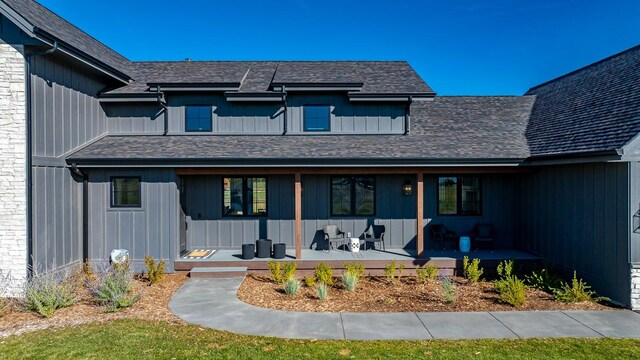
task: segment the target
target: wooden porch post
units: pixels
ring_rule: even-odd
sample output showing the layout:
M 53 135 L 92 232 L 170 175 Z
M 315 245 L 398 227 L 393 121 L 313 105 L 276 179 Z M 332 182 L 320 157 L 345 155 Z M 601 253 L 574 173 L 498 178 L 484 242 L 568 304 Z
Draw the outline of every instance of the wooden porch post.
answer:
M 424 255 L 424 226 L 423 222 L 424 216 L 424 194 L 423 177 L 423 173 L 421 172 L 417 174 L 416 197 L 417 195 L 417 226 L 416 245 L 416 249 L 417 257 L 422 258 Z
M 301 214 L 302 210 L 301 193 L 302 188 L 301 185 L 301 173 L 295 173 L 295 196 L 295 237 L 296 255 L 296 259 L 301 259 Z

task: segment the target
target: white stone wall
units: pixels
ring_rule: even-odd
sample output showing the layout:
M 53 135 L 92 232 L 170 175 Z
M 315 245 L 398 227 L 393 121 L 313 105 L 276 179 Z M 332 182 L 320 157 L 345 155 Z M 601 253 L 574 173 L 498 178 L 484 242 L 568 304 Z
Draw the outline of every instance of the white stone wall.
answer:
M 16 295 L 20 288 L 27 274 L 26 218 L 26 139 L 25 86 L 25 69 L 24 50 L 22 46 L 14 46 L 0 43 L 0 269 L 4 275 L 10 272 L 14 281 L 9 286 L 9 295 Z
M 634 310 L 640 310 L 640 264 L 631 266 L 631 308 Z

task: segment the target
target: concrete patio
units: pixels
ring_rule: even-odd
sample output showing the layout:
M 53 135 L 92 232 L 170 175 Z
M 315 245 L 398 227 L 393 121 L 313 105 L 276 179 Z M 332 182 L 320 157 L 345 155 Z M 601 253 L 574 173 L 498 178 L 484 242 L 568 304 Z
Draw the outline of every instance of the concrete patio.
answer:
M 242 282 L 242 278 L 226 279 L 191 279 L 175 293 L 169 304 L 170 310 L 184 321 L 216 329 L 244 334 L 290 338 L 370 340 L 449 339 L 570 337 L 589 338 L 640 338 L 640 314 L 628 310 L 610 311 L 534 311 L 443 313 L 324 313 L 292 312 L 260 308 L 244 303 L 237 298 L 236 293 Z

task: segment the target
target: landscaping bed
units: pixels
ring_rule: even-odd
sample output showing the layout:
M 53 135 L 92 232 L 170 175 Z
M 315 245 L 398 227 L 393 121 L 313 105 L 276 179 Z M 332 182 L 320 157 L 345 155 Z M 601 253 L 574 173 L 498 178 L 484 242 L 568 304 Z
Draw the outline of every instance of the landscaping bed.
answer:
M 161 280 L 149 287 L 148 282 L 141 279 L 136 280 L 134 284 L 136 292 L 140 291 L 141 295 L 139 300 L 130 307 L 120 309 L 118 312 L 106 312 L 104 306 L 99 306 L 91 296 L 88 289 L 82 286 L 78 287 L 79 301 L 71 306 L 59 309 L 49 318 L 45 318 L 34 312 L 23 309 L 21 305 L 14 301 L 11 307 L 4 313 L 0 315 L 0 337 L 5 337 L 14 334 L 19 334 L 26 331 L 80 324 L 90 322 L 103 322 L 116 319 L 129 318 L 152 320 L 159 320 L 169 322 L 182 322 L 168 310 L 168 303 L 174 292 L 184 284 L 188 279 L 186 275 L 168 275 Z M 73 277 L 72 281 L 84 282 L 85 274 L 79 273 Z
M 302 281 L 300 289 L 295 295 L 286 295 L 282 286 L 267 276 L 253 274 L 246 277 L 238 292 L 238 296 L 242 301 L 256 306 L 281 310 L 311 312 L 451 312 L 474 311 L 553 310 L 614 310 L 618 308 L 588 301 L 573 303 L 566 303 L 554 300 L 554 296 L 541 290 L 530 288 L 526 289 L 526 302 L 517 308 L 501 302 L 492 282 L 482 281 L 471 283 L 460 277 L 450 278 L 455 284 L 456 301 L 452 302 L 445 302 L 441 280 L 437 279 L 420 282 L 414 275 L 405 276 L 395 281 L 390 281 L 385 277 L 363 276 L 354 291 L 346 291 L 341 283 L 339 278 L 335 278 L 335 283 L 329 290 L 327 299 L 319 300 L 315 287 L 306 287 Z

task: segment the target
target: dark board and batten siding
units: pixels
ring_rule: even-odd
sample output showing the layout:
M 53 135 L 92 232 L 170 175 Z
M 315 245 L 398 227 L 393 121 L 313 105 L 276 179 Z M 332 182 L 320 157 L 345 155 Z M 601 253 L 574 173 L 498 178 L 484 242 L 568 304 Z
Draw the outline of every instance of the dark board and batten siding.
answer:
M 293 218 L 293 176 L 269 176 L 267 183 L 267 205 L 268 217 L 223 217 L 222 182 L 222 176 L 187 176 L 183 177 L 185 185 L 185 213 L 188 226 L 187 235 L 187 243 L 189 248 L 196 248 L 200 247 L 220 249 L 237 249 L 244 243 L 253 243 L 256 239 L 270 237 L 293 246 L 293 239 L 287 230 L 292 230 L 291 225 L 281 224 L 282 223 L 291 223 Z M 277 230 L 286 230 L 281 234 L 271 233 Z
M 480 174 L 481 188 L 482 214 L 477 216 L 438 215 L 438 176 L 425 176 L 425 197 L 424 201 L 425 207 L 425 217 L 429 219 L 429 224 L 426 225 L 425 234 L 427 241 L 427 248 L 439 249 L 442 243 L 432 240 L 429 228 L 431 224 L 443 224 L 449 229 L 453 230 L 459 235 L 469 235 L 476 224 L 494 224 L 496 238 L 495 243 L 495 248 L 513 248 L 515 219 L 515 204 L 514 200 L 516 195 L 516 175 L 500 174 L 484 175 Z M 442 176 L 456 175 L 454 174 L 447 174 Z
M 229 134 L 279 134 L 283 132 L 283 119 L 282 104 L 276 103 L 228 103 L 223 95 L 192 95 L 188 96 L 176 95 L 168 95 L 169 134 L 185 134 L 185 106 L 192 105 L 212 105 L 212 133 Z
M 223 95 L 167 95 L 168 108 L 167 113 L 160 113 L 161 107 L 156 104 L 103 104 L 107 117 L 107 129 L 110 134 L 161 134 L 164 129 L 164 117 L 168 115 L 168 134 L 254 134 L 273 135 L 282 134 L 284 130 L 284 112 L 283 104 L 278 102 L 228 102 Z M 351 103 L 345 95 L 317 94 L 302 95 L 290 94 L 287 99 L 288 105 L 288 134 L 303 134 L 303 105 L 319 104 L 331 106 L 331 133 L 346 134 L 400 134 L 404 132 L 404 105 L 388 103 L 384 104 Z M 185 131 L 185 108 L 189 105 L 210 105 L 212 113 L 212 132 L 196 133 Z M 318 135 L 318 131 L 310 134 Z
M 630 207 L 629 211 L 630 213 L 629 218 L 633 220 L 629 224 L 630 228 L 629 232 L 630 234 L 630 252 L 629 256 L 631 264 L 640 264 L 640 166 L 640 162 L 635 161 L 629 163 L 630 169 Z
M 32 168 L 33 183 L 32 206 L 33 245 L 32 250 L 34 267 L 53 269 L 80 263 L 83 259 L 82 222 L 82 182 L 73 177 L 69 169 L 61 165 L 54 166 L 58 161 L 41 162 L 45 159 L 59 159 L 67 153 L 106 133 L 106 116 L 96 96 L 106 85 L 96 76 L 81 70 L 73 65 L 56 59 L 54 55 L 33 57 L 31 61 L 32 131 L 32 154 L 38 161 L 34 161 Z
M 586 163 L 581 164 L 544 167 L 526 177 L 522 177 L 517 190 L 516 227 L 516 245 L 524 250 L 529 251 L 564 266 L 567 271 L 575 270 L 600 293 L 615 300 L 628 305 L 630 284 L 629 267 L 629 233 L 631 214 L 629 207 L 629 163 Z
M 33 121 L 32 125 L 33 155 L 45 157 L 58 157 L 67 153 L 106 133 L 106 116 L 96 96 L 106 85 L 90 75 L 79 71 L 72 66 L 55 60 L 51 57 L 40 56 L 32 58 L 32 107 Z
M 143 170 L 126 170 L 118 171 L 96 170 L 89 170 L 89 259 L 94 260 L 106 260 L 112 249 L 124 248 L 128 250 L 137 268 L 140 269 L 145 255 L 168 260 L 167 269 L 171 272 L 178 247 L 179 231 L 178 225 L 179 213 L 179 194 L 177 186 L 175 173 L 173 169 L 147 169 Z M 110 180 L 111 176 L 139 176 L 141 180 L 141 208 L 112 208 L 110 201 Z
M 164 123 L 166 114 L 158 104 L 138 104 L 127 106 L 106 103 L 103 107 L 108 118 L 107 125 L 107 130 L 109 134 L 148 134 L 159 135 L 163 133 L 164 129 Z
M 80 210 L 82 206 L 82 183 L 74 180 L 68 169 L 57 167 L 33 167 L 33 174 L 33 250 L 33 265 L 41 270 L 61 267 L 82 261 L 82 214 Z

